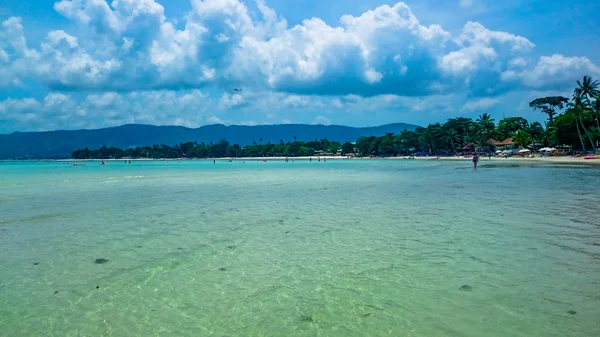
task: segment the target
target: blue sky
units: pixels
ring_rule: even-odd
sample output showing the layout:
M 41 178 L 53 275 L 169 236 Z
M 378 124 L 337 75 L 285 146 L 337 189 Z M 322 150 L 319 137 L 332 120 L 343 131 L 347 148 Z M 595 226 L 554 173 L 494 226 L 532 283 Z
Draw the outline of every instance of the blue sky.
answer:
M 532 1 L 432 0 L 399 2 L 379 0 L 262 0 L 256 1 L 234 0 L 79 0 L 37 1 L 7 0 L 0 5 L 0 132 L 108 127 L 128 123 L 197 126 L 216 123 L 253 125 L 260 124 L 307 123 L 365 126 L 396 122 L 424 124 L 458 116 L 474 117 L 487 111 L 497 119 L 518 115 L 541 121 L 545 116 L 528 108 L 530 99 L 547 95 L 570 95 L 576 80 L 586 74 L 600 78 L 600 23 L 593 13 L 600 13 L 598 1 Z

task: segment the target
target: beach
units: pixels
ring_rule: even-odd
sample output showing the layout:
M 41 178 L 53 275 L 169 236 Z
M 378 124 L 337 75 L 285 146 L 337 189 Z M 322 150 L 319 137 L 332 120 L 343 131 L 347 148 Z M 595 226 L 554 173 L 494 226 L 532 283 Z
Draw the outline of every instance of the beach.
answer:
M 481 164 L 489 162 L 521 162 L 540 163 L 557 164 L 580 165 L 591 165 L 596 166 L 600 165 L 600 157 L 593 159 L 585 159 L 582 157 L 562 156 L 550 157 L 509 157 L 505 158 L 497 157 L 493 157 L 489 158 L 481 155 L 479 162 Z M 422 160 L 431 160 L 454 161 L 472 161 L 472 157 L 415 157 L 415 159 Z M 400 159 L 405 159 L 408 157 L 403 157 Z
M 290 157 L 280 156 L 278 157 L 235 157 L 213 158 L 175 158 L 153 159 L 149 158 L 121 159 L 103 159 L 107 162 L 142 161 L 207 161 L 226 162 L 230 161 L 234 162 L 257 161 L 261 162 L 278 161 L 308 161 L 355 160 L 424 160 L 459 161 L 472 161 L 472 157 L 441 156 L 419 157 L 400 156 L 394 157 L 358 157 L 336 156 L 320 156 Z M 582 157 L 562 156 L 542 157 L 509 157 L 505 158 L 499 157 L 489 157 L 481 156 L 480 163 L 492 162 L 496 163 L 503 162 L 529 162 L 538 163 L 578 165 L 593 166 L 600 165 L 600 156 L 596 156 L 596 159 L 585 159 Z M 101 159 L 60 159 L 58 160 L 48 160 L 48 161 L 71 162 L 97 162 Z
M 285 160 L 251 161 L 174 160 L 89 162 L 76 168 L 71 162 L 0 162 L 0 335 L 5 336 L 357 336 L 441 336 L 494 337 L 507 336 L 584 337 L 600 335 L 598 285 L 600 281 L 599 201 L 600 171 L 595 167 L 512 160 L 482 158 L 476 172 L 469 162 L 442 160 L 318 160 Z

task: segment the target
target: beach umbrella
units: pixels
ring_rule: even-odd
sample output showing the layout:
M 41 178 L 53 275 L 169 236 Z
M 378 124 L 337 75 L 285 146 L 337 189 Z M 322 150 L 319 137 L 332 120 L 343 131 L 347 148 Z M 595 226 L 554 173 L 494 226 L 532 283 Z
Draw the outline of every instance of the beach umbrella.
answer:
M 502 153 L 502 151 L 501 150 L 497 150 L 496 153 Z
M 557 151 L 557 149 L 555 148 L 550 148 L 546 151 Z
M 528 149 L 522 149 L 517 152 L 519 153 L 523 153 L 530 152 L 530 150 Z
M 550 148 L 546 147 L 539 149 L 540 152 L 544 152 L 549 151 Z

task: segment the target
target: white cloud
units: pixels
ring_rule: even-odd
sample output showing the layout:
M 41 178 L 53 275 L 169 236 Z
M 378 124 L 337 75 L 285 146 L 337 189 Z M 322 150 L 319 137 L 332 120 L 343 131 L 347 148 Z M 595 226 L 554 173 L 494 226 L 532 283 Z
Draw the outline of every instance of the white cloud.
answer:
M 22 85 L 22 81 L 30 72 L 32 67 L 39 59 L 39 52 L 28 48 L 20 18 L 12 17 L 2 22 L 0 26 L 0 88 L 8 86 L 15 86 L 17 87 Z
M 220 101 L 220 105 L 222 109 L 230 109 L 242 106 L 246 103 L 242 95 L 238 94 L 232 94 L 224 93 Z
M 331 26 L 318 18 L 305 19 L 301 24 L 291 27 L 261 0 L 257 2 L 259 16 L 253 16 L 245 4 L 238 0 L 191 0 L 192 9 L 179 26 L 165 16 L 163 6 L 153 0 L 115 0 L 109 3 L 103 0 L 60 0 L 53 5 L 56 11 L 79 25 L 72 33 L 59 30 L 50 31 L 38 49 L 28 49 L 20 19 L 11 17 L 2 24 L 0 59 L 3 64 L 1 86 L 17 85 L 27 78 L 49 85 L 51 89 L 67 90 L 131 91 L 161 89 L 201 88 L 209 85 L 228 87 L 233 83 L 265 89 L 299 94 L 338 95 L 354 94 L 369 96 L 392 93 L 408 96 L 439 94 L 440 90 L 457 92 L 470 90 L 475 94 L 489 95 L 507 89 L 499 87 L 483 88 L 503 78 L 514 78 L 515 67 L 525 68 L 525 55 L 535 46 L 527 38 L 506 32 L 491 30 L 476 22 L 467 22 L 459 35 L 454 38 L 439 25 L 423 25 L 405 3 L 399 2 L 393 6 L 383 5 L 357 16 L 345 15 L 340 18 L 340 26 Z M 547 67 L 541 67 L 531 72 L 552 71 Z M 474 1 L 464 1 L 460 4 L 472 6 Z
M 312 124 L 318 124 L 327 125 L 331 125 L 331 120 L 328 118 L 324 116 L 317 116 L 313 122 Z
M 215 116 L 211 116 L 206 119 L 208 123 L 215 124 L 224 124 L 225 122 L 221 119 Z
M 501 98 L 482 98 L 478 99 L 475 99 L 468 101 L 462 106 L 461 110 L 464 111 L 469 111 L 484 110 L 492 108 L 497 105 L 501 102 Z
M 521 75 L 525 84 L 530 87 L 537 88 L 555 88 L 565 84 L 573 86 L 576 80 L 580 79 L 585 75 L 589 75 L 596 77 L 600 77 L 600 68 L 594 64 L 586 57 L 569 57 L 559 54 L 555 54 L 551 56 L 542 56 L 533 69 L 524 71 Z
M 451 52 L 443 56 L 440 60 L 439 66 L 446 72 L 457 74 L 462 74 L 475 71 L 481 68 L 483 64 L 496 59 L 498 55 L 494 49 L 486 46 L 477 45 L 464 48 L 460 50 Z
M 477 22 L 467 22 L 459 33 L 453 36 L 439 25 L 422 23 L 405 3 L 380 6 L 357 15 L 343 15 L 337 25 L 331 25 L 316 16 L 291 26 L 262 0 L 257 0 L 258 13 L 253 13 L 241 0 L 191 0 L 191 11 L 180 18 L 166 18 L 164 7 L 154 0 L 60 0 L 54 3 L 55 10 L 73 23 L 63 30 L 49 30 L 38 46 L 28 46 L 21 19 L 16 17 L 7 18 L 0 26 L 0 89 L 51 93 L 44 97 L 3 101 L 3 117 L 18 128 L 49 128 L 76 125 L 110 125 L 123 122 L 170 123 L 196 125 L 216 116 L 203 113 L 207 107 L 252 115 L 243 119 L 254 121 L 272 113 L 268 120 L 300 120 L 294 116 L 280 114 L 282 110 L 311 114 L 304 121 L 336 111 L 353 114 L 376 112 L 448 113 L 454 106 L 466 109 L 483 109 L 500 95 L 526 89 L 552 90 L 571 86 L 584 75 L 600 76 L 600 68 L 586 57 L 555 55 L 538 57 L 534 52 L 535 45 L 525 37 L 509 32 L 491 30 Z M 48 120 L 29 126 L 19 121 L 36 114 Z M 462 0 L 460 4 L 465 7 L 480 7 L 482 2 Z M 244 88 L 243 93 L 231 93 L 232 86 Z M 222 122 L 236 123 L 220 114 Z
M 517 57 L 509 61 L 509 67 L 514 68 L 522 68 L 526 67 L 529 63 L 527 59 L 523 57 Z
M 526 51 L 533 48 L 534 44 L 526 38 L 506 32 L 494 31 L 489 30 L 479 23 L 469 21 L 463 28 L 462 32 L 456 39 L 457 42 L 463 45 L 473 45 L 477 44 L 486 45 L 490 45 L 493 43 L 498 43 L 510 46 L 513 51 Z
M 77 97 L 73 94 L 67 94 L 56 92 L 51 92 L 40 101 L 31 98 L 19 99 L 7 99 L 0 102 L 0 121 L 10 121 L 17 130 L 31 131 L 82 128 L 95 128 L 134 123 L 162 125 L 181 125 L 196 127 L 201 125 L 210 108 L 214 103 L 208 102 L 204 94 L 195 90 L 186 92 L 155 91 L 135 92 L 124 94 L 111 92 L 92 94 L 82 97 Z

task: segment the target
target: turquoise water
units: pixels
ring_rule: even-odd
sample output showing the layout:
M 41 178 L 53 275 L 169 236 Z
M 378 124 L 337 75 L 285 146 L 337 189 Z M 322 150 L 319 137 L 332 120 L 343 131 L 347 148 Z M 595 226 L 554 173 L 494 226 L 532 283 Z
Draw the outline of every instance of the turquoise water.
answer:
M 89 161 L 83 168 L 66 163 L 0 163 L 0 336 L 373 336 L 600 336 L 600 169 L 563 166 L 482 163 L 477 172 L 464 162 L 331 160 L 324 162 L 175 162 L 109 162 L 104 166 Z

